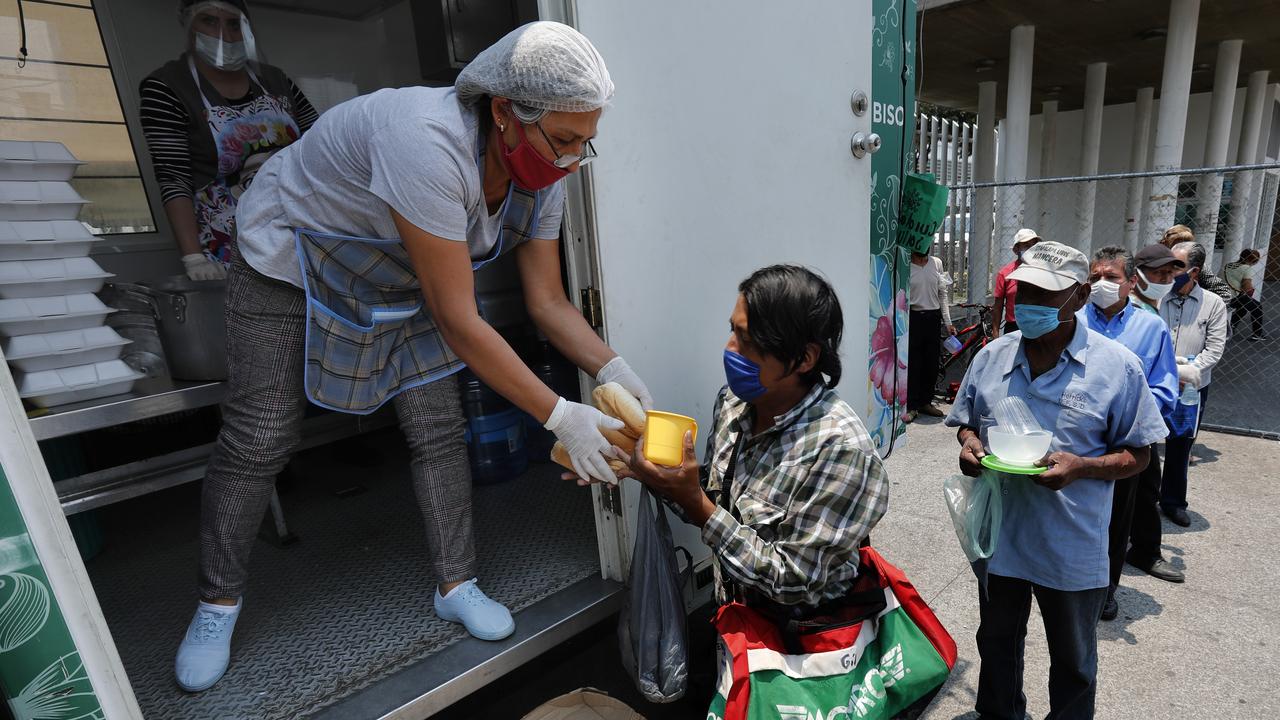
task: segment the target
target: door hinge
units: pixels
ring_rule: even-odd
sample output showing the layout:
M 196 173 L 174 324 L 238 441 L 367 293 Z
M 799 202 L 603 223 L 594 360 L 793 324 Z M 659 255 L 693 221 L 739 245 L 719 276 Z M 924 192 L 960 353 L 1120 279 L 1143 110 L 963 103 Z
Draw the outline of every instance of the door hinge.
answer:
M 593 287 L 588 287 L 581 290 L 581 302 L 583 314 L 589 325 L 593 328 L 598 329 L 603 326 L 603 315 L 601 298 L 599 290 Z
M 620 488 L 616 485 L 606 484 L 602 484 L 600 497 L 602 507 L 604 511 L 616 516 L 621 516 L 622 504 Z

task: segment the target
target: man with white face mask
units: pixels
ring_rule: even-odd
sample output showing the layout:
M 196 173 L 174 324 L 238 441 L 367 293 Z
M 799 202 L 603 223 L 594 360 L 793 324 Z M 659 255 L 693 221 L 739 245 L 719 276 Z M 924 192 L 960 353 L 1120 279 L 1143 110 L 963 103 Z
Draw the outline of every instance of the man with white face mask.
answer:
M 1100 249 L 1093 257 L 1089 281 L 1091 285 L 1090 303 L 1079 311 L 1079 318 L 1092 330 L 1118 342 L 1136 355 L 1142 364 L 1148 387 L 1162 415 L 1168 420 L 1178 399 L 1178 369 L 1169 329 L 1157 314 L 1145 311 L 1130 299 L 1139 277 L 1134 259 L 1126 249 L 1112 246 Z M 1157 449 L 1154 443 L 1151 447 L 1151 461 L 1140 474 L 1115 481 L 1109 536 L 1110 584 L 1101 619 L 1113 620 L 1120 610 L 1115 595 L 1132 537 L 1133 550 L 1128 552 L 1133 564 L 1157 578 L 1171 582 L 1183 582 L 1183 574 L 1160 556 L 1161 530 L 1158 508 L 1161 473 Z
M 236 208 L 257 170 L 273 153 L 295 142 L 317 119 L 317 113 L 299 89 L 280 69 L 259 62 L 245 0 L 180 0 L 178 17 L 186 33 L 186 52 L 149 75 L 140 85 L 140 117 L 161 191 L 163 206 L 181 253 L 185 272 L 193 280 L 224 279 L 236 236 Z
M 1134 257 L 1134 264 L 1136 268 L 1136 281 L 1132 288 L 1131 301 L 1141 309 L 1157 314 L 1160 303 L 1173 289 L 1173 279 L 1186 265 L 1164 244 L 1152 244 L 1141 249 Z

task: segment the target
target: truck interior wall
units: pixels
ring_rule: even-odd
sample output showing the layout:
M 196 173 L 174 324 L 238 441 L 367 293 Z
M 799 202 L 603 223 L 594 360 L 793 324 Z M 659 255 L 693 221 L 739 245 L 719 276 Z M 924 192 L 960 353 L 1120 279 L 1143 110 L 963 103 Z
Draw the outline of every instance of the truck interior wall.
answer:
M 295 81 L 320 112 L 354 96 L 380 89 L 421 83 L 409 4 L 406 0 L 363 20 L 353 21 L 269 8 L 252 8 L 252 27 L 268 62 L 281 68 Z M 162 208 L 139 124 L 137 86 L 150 72 L 183 52 L 184 36 L 172 0 L 101 0 L 95 2 L 120 96 L 158 228 L 156 233 L 111 236 L 95 251 L 95 259 L 122 281 L 130 282 L 180 273 L 178 253 Z

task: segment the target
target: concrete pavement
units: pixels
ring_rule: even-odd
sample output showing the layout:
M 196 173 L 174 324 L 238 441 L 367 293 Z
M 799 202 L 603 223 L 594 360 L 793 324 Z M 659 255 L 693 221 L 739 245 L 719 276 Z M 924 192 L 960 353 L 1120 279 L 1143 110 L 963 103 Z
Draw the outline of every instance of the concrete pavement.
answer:
M 1127 567 L 1119 595 L 1121 616 L 1099 626 L 1100 665 L 1097 716 L 1100 720 L 1202 718 L 1251 720 L 1280 717 L 1280 624 L 1273 605 L 1280 596 L 1280 526 L 1275 511 L 1280 495 L 1280 442 L 1203 432 L 1194 453 L 1202 459 L 1192 467 L 1189 495 L 1193 525 L 1184 529 L 1165 522 L 1164 556 L 1188 574 L 1184 585 L 1168 584 Z M 909 426 L 908 442 L 887 460 L 892 486 L 889 512 L 872 535 L 877 548 L 909 575 L 958 643 L 960 659 L 951 678 L 924 720 L 974 719 L 973 706 L 979 663 L 974 637 L 979 622 L 977 584 L 958 545 L 941 494 L 941 481 L 957 471 L 958 448 L 952 431 L 935 418 L 924 418 Z M 1031 717 L 1043 717 L 1048 711 L 1047 685 L 1048 659 L 1041 616 L 1033 609 L 1027 641 L 1025 687 Z

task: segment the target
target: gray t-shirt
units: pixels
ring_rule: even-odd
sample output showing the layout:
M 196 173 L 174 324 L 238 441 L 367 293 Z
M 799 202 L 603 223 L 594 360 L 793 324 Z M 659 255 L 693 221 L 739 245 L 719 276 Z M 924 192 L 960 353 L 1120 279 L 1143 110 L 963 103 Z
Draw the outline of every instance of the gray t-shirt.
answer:
M 303 138 L 275 154 L 265 163 L 240 201 L 237 210 L 238 244 L 245 261 L 260 273 L 302 287 L 301 271 L 295 250 L 293 227 L 359 237 L 390 239 L 398 237 L 389 209 L 393 209 L 422 230 L 442 238 L 466 242 L 472 259 L 483 259 L 497 242 L 504 206 L 491 216 L 486 209 L 477 154 L 478 112 L 459 103 L 453 88 L 412 87 L 382 90 L 347 101 L 324 113 Z M 564 198 L 563 183 L 558 183 L 544 194 L 535 239 L 556 239 L 559 234 Z

